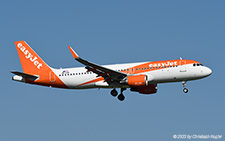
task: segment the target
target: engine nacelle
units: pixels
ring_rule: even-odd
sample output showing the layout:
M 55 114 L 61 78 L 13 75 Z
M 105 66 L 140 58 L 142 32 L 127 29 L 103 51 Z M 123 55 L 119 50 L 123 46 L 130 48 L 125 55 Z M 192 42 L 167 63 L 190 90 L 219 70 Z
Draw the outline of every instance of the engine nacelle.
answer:
M 135 92 L 139 92 L 141 94 L 153 94 L 157 92 L 157 84 L 150 84 L 146 86 L 133 87 L 132 86 L 130 90 Z
M 126 80 L 125 78 L 126 83 L 130 86 L 147 86 L 148 84 L 148 80 L 146 75 L 136 75 L 132 76 L 127 76 Z

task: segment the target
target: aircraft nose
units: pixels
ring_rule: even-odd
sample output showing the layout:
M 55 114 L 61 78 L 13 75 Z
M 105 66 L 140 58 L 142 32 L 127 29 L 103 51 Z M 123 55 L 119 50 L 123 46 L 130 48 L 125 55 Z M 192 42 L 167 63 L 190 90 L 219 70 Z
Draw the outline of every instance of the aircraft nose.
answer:
M 208 76 L 212 74 L 212 70 L 210 68 L 206 67 L 204 73 L 205 71 L 205 75 Z

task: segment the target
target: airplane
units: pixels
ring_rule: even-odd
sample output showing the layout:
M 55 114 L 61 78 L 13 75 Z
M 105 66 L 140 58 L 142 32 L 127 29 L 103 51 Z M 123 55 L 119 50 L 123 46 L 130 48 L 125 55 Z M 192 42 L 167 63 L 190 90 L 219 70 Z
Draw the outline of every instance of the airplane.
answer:
M 74 89 L 107 88 L 112 89 L 110 93 L 113 97 L 117 97 L 122 102 L 125 98 L 123 92 L 129 88 L 133 92 L 138 92 L 141 94 L 155 94 L 157 91 L 157 84 L 161 83 L 178 82 L 182 82 L 183 88 L 183 92 L 187 94 L 186 82 L 193 80 L 201 79 L 211 75 L 212 71 L 209 67 L 203 66 L 200 62 L 192 60 L 186 60 L 181 58 L 177 60 L 153 61 L 149 62 L 129 63 L 124 64 L 104 65 L 99 65 L 88 61 L 78 56 L 78 55 L 69 45 L 68 47 L 74 59 L 86 67 L 64 68 L 56 69 L 49 66 L 38 55 L 25 41 L 15 41 L 16 48 L 19 56 L 20 61 L 22 66 L 23 72 L 15 71 L 11 71 L 11 73 L 16 74 L 12 78 L 12 80 L 26 83 L 45 86 L 52 87 L 70 89 Z M 118 96 L 117 88 L 120 88 L 120 93 Z

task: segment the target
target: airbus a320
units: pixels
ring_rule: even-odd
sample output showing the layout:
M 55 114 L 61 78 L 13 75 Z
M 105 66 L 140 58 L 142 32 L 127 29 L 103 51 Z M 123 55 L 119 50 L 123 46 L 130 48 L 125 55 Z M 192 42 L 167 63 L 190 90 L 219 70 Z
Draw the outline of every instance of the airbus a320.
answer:
M 73 89 L 107 88 L 112 89 L 110 93 L 113 97 L 117 97 L 122 102 L 125 98 L 123 91 L 129 88 L 131 91 L 140 93 L 141 94 L 155 94 L 157 91 L 157 84 L 161 83 L 178 82 L 182 82 L 183 88 L 183 92 L 187 94 L 186 82 L 193 80 L 201 79 L 211 75 L 212 71 L 209 67 L 203 66 L 200 62 L 192 60 L 186 60 L 181 58 L 177 60 L 153 61 L 149 62 L 129 63 L 124 64 L 104 65 L 99 65 L 88 61 L 78 56 L 78 55 L 69 45 L 68 47 L 74 59 L 84 65 L 84 67 L 68 68 L 64 68 L 56 69 L 49 66 L 45 63 L 25 41 L 15 41 L 16 48 L 18 53 L 23 70 L 23 72 L 15 71 L 11 71 L 14 75 L 12 79 L 16 81 L 32 84 L 58 88 Z M 119 88 L 120 90 L 120 94 L 115 90 Z

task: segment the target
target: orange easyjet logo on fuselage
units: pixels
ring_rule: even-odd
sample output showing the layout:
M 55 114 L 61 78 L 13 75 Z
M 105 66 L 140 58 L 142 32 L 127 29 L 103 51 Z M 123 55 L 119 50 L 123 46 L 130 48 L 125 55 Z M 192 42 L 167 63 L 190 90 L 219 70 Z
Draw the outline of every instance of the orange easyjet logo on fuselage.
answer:
M 178 65 L 177 61 L 166 61 L 168 62 L 158 63 L 150 64 L 149 67 L 164 67 L 167 66 L 165 67 L 172 66 L 177 66 Z
M 40 62 L 36 60 L 39 59 L 37 57 L 32 55 L 22 44 L 23 43 L 18 43 L 17 46 L 24 54 L 26 59 L 28 59 L 32 62 L 33 62 L 34 65 L 37 66 L 38 69 L 41 69 L 42 65 L 43 64 L 39 63 Z

